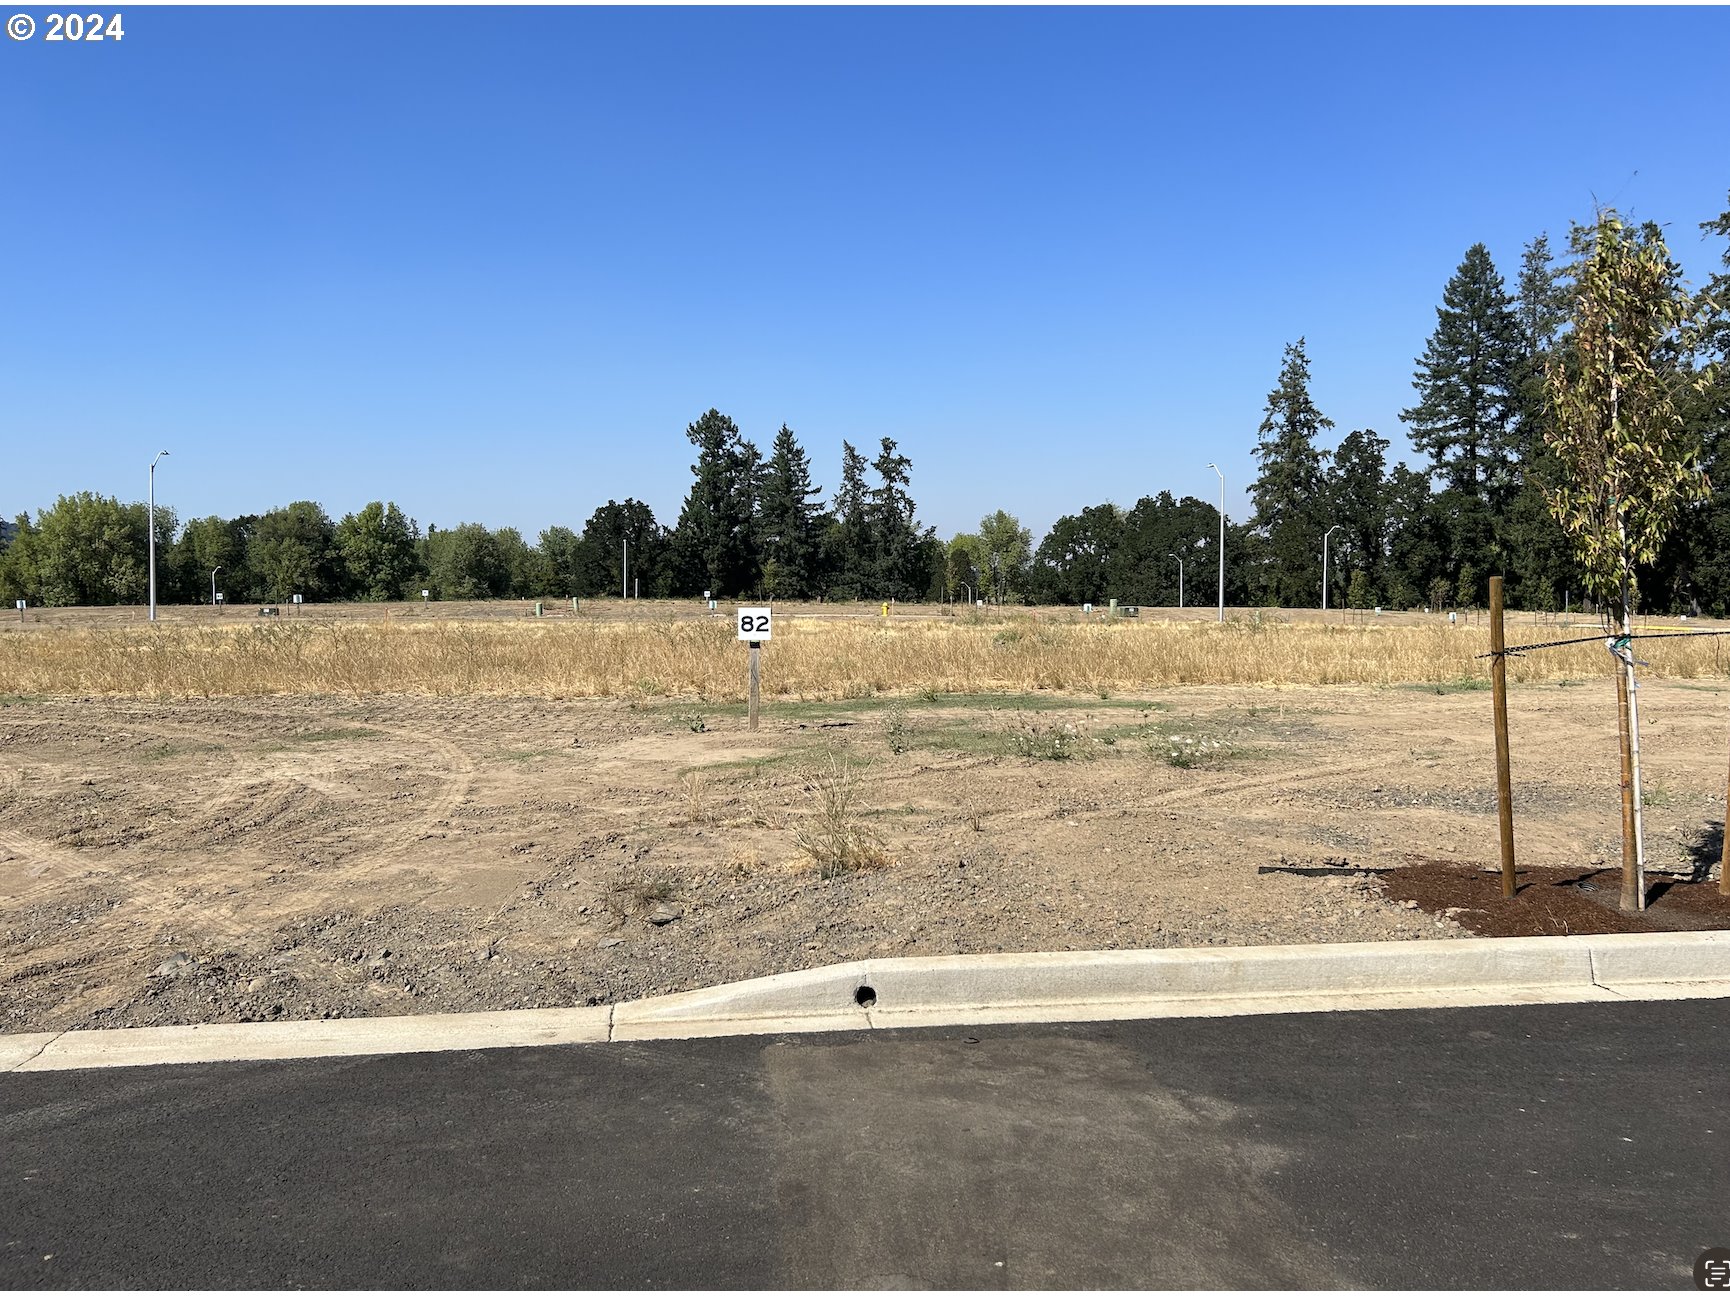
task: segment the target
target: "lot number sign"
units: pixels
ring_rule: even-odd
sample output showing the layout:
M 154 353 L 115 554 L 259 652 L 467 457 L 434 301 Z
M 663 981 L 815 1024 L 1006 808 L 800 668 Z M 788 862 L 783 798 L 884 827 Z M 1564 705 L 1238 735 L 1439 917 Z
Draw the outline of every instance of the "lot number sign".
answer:
M 741 641 L 766 641 L 772 638 L 772 611 L 769 607 L 739 608 L 737 614 L 737 639 Z

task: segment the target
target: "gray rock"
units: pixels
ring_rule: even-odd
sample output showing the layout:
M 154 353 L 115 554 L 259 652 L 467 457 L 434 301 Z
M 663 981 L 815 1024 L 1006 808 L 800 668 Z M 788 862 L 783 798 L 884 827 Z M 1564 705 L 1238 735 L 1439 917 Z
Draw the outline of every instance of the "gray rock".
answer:
M 625 944 L 622 938 L 612 937 L 614 938 L 603 938 L 597 942 L 597 946 L 603 949 L 617 947 Z
M 660 904 L 647 916 L 646 921 L 650 924 L 656 926 L 664 926 L 680 918 L 683 912 L 681 907 L 664 904 Z
M 183 976 L 192 971 L 194 962 L 190 956 L 184 953 L 178 953 L 161 962 L 152 972 L 152 976 L 165 977 L 178 977 Z

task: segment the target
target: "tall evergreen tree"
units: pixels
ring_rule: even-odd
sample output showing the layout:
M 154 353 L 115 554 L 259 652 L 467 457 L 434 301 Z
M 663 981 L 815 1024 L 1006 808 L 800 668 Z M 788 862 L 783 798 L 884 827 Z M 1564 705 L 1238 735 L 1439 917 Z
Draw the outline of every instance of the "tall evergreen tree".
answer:
M 758 572 L 752 541 L 757 451 L 745 442 L 731 419 L 712 408 L 687 428 L 687 437 L 698 450 L 697 462 L 691 467 L 695 478 L 671 538 L 677 593 L 692 594 L 709 588 L 717 598 L 732 597 L 753 588 Z
M 884 436 L 880 444 L 880 454 L 872 463 L 880 483 L 867 494 L 867 533 L 871 537 L 874 562 L 875 594 L 879 597 L 907 600 L 920 598 L 924 592 L 920 547 L 924 538 L 917 525 L 915 504 L 910 495 L 910 458 L 898 453 L 895 440 Z
M 1308 607 L 1319 601 L 1326 453 L 1315 445 L 1319 433 L 1334 426 L 1316 407 L 1309 392 L 1310 372 L 1304 338 L 1286 347 L 1278 384 L 1269 395 L 1255 450 L 1260 472 L 1249 490 L 1255 510 L 1251 525 L 1260 555 L 1253 593 L 1258 601 L 1286 607 Z
M 1328 477 L 1329 525 L 1340 524 L 1330 567 L 1330 606 L 1341 606 L 1340 592 L 1356 588 L 1371 605 L 1381 597 L 1384 577 L 1388 509 L 1385 456 L 1390 443 L 1369 429 L 1351 431 L 1336 448 Z
M 822 490 L 813 484 L 808 457 L 791 430 L 784 423 L 773 441 L 759 504 L 758 527 L 765 593 L 777 598 L 807 598 L 819 593 L 821 522 L 818 501 Z
M 1420 400 L 1400 415 L 1410 429 L 1413 446 L 1430 457 L 1432 470 L 1444 485 L 1438 505 L 1450 531 L 1449 575 L 1472 602 L 1489 574 L 1504 566 L 1497 534 L 1517 490 L 1515 420 L 1519 411 L 1522 349 L 1519 321 L 1486 246 L 1474 243 L 1444 289 L 1443 305 L 1437 309 L 1437 322 L 1412 380 Z
M 831 597 L 854 599 L 867 597 L 873 580 L 877 551 L 869 526 L 869 490 L 866 479 L 869 464 L 854 446 L 843 440 L 840 480 L 833 502 L 833 518 L 824 534 L 824 563 Z
M 628 497 L 622 504 L 611 500 L 593 512 L 583 528 L 580 556 L 580 580 L 577 594 L 584 596 L 615 595 L 627 588 L 634 597 L 639 588 L 644 596 L 662 596 L 673 593 L 674 574 L 668 570 L 668 537 L 647 504 Z M 692 593 L 687 588 L 677 593 Z
M 1520 355 L 1516 373 L 1515 408 L 1512 441 L 1518 464 L 1518 485 L 1496 522 L 1502 565 L 1508 581 L 1506 596 L 1510 607 L 1544 609 L 1561 607 L 1571 586 L 1578 586 L 1567 540 L 1550 512 L 1547 501 L 1557 479 L 1558 467 L 1545 441 L 1549 411 L 1544 376 L 1569 315 L 1569 289 L 1563 270 L 1554 264 L 1547 236 L 1541 234 L 1525 247 L 1514 309 L 1519 329 Z

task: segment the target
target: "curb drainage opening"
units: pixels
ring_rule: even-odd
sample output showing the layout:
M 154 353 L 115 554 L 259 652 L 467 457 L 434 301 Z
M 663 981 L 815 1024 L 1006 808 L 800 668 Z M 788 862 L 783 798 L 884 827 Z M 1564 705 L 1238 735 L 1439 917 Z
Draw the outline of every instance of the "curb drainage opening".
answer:
M 874 1007 L 877 997 L 874 988 L 868 985 L 862 985 L 857 988 L 854 997 L 855 1003 L 859 1008 L 868 1009 Z

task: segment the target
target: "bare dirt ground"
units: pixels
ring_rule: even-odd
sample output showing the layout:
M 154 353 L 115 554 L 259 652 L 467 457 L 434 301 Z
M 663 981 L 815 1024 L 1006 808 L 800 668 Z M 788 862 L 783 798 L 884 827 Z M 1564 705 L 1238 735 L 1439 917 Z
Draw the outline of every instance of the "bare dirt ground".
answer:
M 1458 899 L 1437 918 L 1378 876 L 1310 877 L 1289 867 L 1490 864 L 1496 860 L 1489 694 L 1468 688 L 1176 688 L 1139 698 L 946 696 L 769 706 L 755 735 L 736 706 L 671 702 L 295 698 L 186 702 L 0 698 L 0 1031 L 596 1004 L 868 956 L 1455 937 L 1487 899 Z M 1511 695 L 1520 863 L 1580 872 L 1619 861 L 1614 696 L 1608 681 L 1516 688 Z M 1649 853 L 1653 869 L 1701 874 L 1717 857 L 1724 814 L 1726 683 L 1649 683 L 1642 688 Z M 837 771 L 855 785 L 855 827 L 877 840 L 887 865 L 818 869 L 800 846 Z

